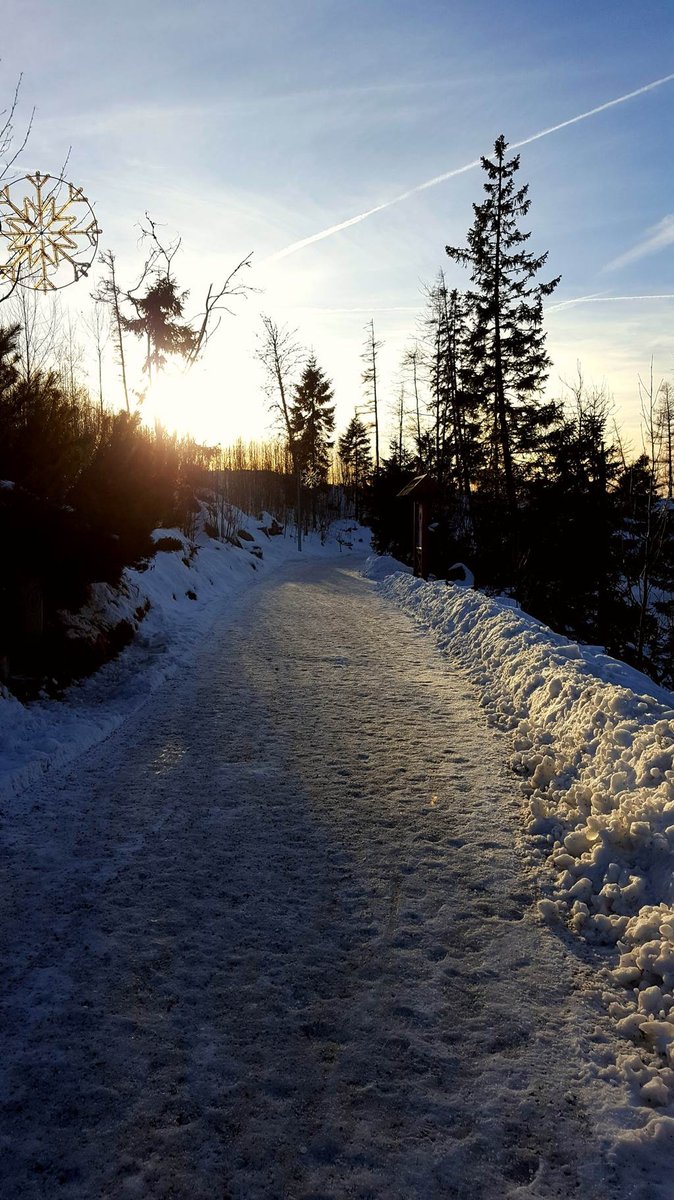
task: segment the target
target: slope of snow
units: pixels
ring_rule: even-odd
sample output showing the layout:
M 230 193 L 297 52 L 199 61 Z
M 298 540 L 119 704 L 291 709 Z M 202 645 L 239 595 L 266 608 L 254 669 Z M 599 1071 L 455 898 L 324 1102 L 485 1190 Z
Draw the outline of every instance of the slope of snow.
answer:
M 94 585 L 89 606 L 70 621 L 74 634 L 126 620 L 139 627 L 131 645 L 91 677 L 70 687 L 62 700 L 45 700 L 24 705 L 0 685 L 0 799 L 39 779 L 45 771 L 80 754 L 104 738 L 143 702 L 149 692 L 191 659 L 217 617 L 244 590 L 257 584 L 266 572 L 298 554 L 295 541 L 289 536 L 269 536 L 262 531 L 272 523 L 267 513 L 260 521 L 241 513 L 239 526 L 253 537 L 240 548 L 200 535 L 192 542 L 176 529 L 156 529 L 155 540 L 171 538 L 180 542 L 181 550 L 158 551 L 144 570 L 128 569 L 118 590 L 103 584 Z M 335 522 L 324 545 L 317 534 L 305 539 L 302 553 L 309 557 L 362 552 L 369 544 L 369 532 L 348 521 Z M 344 529 L 353 529 L 352 549 L 336 538 Z M 262 558 L 250 551 L 259 548 Z
M 540 912 L 546 920 L 564 918 L 575 933 L 592 942 L 618 946 L 619 959 L 612 972 L 613 989 L 605 995 L 622 1035 L 635 1041 L 637 1051 L 619 1057 L 619 1068 L 646 1102 L 665 1106 L 674 1098 L 674 698 L 645 676 L 608 656 L 599 648 L 581 646 L 553 632 L 503 598 L 491 598 L 459 586 L 425 582 L 402 573 L 388 574 L 379 587 L 436 633 L 440 645 L 459 662 L 479 688 L 485 708 L 512 739 L 512 765 L 522 776 L 526 827 L 543 858 Z M 382 568 L 374 561 L 365 572 L 380 578 Z M 658 1127 L 669 1137 L 669 1117 Z

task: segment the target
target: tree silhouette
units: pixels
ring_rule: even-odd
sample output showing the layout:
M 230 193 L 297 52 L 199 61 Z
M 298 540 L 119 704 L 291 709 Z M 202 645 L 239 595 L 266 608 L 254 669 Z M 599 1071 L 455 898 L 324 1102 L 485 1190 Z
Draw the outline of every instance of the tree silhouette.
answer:
M 179 292 L 175 281 L 169 274 L 155 277 L 143 297 L 128 296 L 137 314 L 135 318 L 121 317 L 123 328 L 146 341 L 147 348 L 144 368 L 151 382 L 153 371 L 159 371 L 166 363 L 168 356 L 178 356 L 187 360 L 195 347 L 197 335 L 190 325 L 182 319 L 187 292 Z
M 334 409 L 332 388 L 322 370 L 318 366 L 313 353 L 303 370 L 299 383 L 295 386 L 290 416 L 298 458 L 301 467 L 304 484 L 314 488 L 326 482 L 329 463 L 330 435 L 334 428 Z
M 366 327 L 367 335 L 361 355 L 364 367 L 361 377 L 362 382 L 365 386 L 367 395 L 369 399 L 374 423 L 375 447 L 375 471 L 380 469 L 379 435 L 378 375 L 378 353 L 384 343 L 375 339 L 374 323 L 371 319 Z
M 372 473 L 372 456 L 368 430 L 356 413 L 338 443 L 338 452 L 342 466 L 344 482 L 347 488 L 352 491 L 356 518 L 358 521 L 360 514 L 360 498 L 362 489 Z
M 518 229 L 518 220 L 529 212 L 528 184 L 516 190 L 514 177 L 520 166 L 519 154 L 506 161 L 507 142 L 502 134 L 495 142 L 493 160 L 483 156 L 481 162 L 488 179 L 483 185 L 486 197 L 482 204 L 473 204 L 474 220 L 467 237 L 467 248 L 445 247 L 450 259 L 470 269 L 473 288 L 466 294 L 473 323 L 467 349 L 473 390 L 487 401 L 487 416 L 491 425 L 492 459 L 496 484 L 502 476 L 510 518 L 515 516 L 517 505 L 514 459 L 519 454 L 529 453 L 535 448 L 541 432 L 552 418 L 554 407 L 549 410 L 535 398 L 546 379 L 550 362 L 545 350 L 545 336 L 542 325 L 542 299 L 550 295 L 559 281 L 559 276 L 546 283 L 533 282 L 547 260 L 547 252 L 537 257 L 522 248 L 531 235 Z

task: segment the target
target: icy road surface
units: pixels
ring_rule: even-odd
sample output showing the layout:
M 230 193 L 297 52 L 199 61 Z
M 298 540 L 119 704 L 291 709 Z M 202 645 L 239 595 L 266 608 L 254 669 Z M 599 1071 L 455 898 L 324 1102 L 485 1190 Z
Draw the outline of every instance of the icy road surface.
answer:
M 278 1200 L 549 1197 L 638 1195 L 617 1189 L 592 1127 L 592 1088 L 581 1032 L 597 1023 L 560 940 L 532 916 L 534 897 L 513 849 L 518 814 L 514 780 L 501 770 L 506 748 L 486 725 L 471 690 L 408 617 L 379 597 L 348 561 L 335 558 L 284 566 L 224 617 L 188 673 L 153 694 L 141 712 L 55 783 L 13 801 L 3 823 L 0 1195 L 5 1199 Z

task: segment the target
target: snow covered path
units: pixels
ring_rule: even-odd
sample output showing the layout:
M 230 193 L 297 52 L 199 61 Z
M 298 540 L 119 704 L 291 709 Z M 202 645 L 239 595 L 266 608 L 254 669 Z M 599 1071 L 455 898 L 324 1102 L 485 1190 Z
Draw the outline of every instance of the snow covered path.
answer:
M 514 852 L 517 803 L 500 736 L 486 727 L 469 684 L 451 672 L 432 641 L 354 572 L 354 562 L 334 558 L 284 566 L 224 617 L 188 673 L 155 691 L 144 710 L 59 780 L 12 801 L 3 823 L 0 1084 L 0 1195 L 8 1198 L 236 1200 L 396 1199 L 639 1196 L 616 1188 L 592 1131 L 592 1089 L 579 1030 L 591 1029 L 599 1018 L 573 984 L 574 968 L 560 940 L 530 916 L 534 897 Z

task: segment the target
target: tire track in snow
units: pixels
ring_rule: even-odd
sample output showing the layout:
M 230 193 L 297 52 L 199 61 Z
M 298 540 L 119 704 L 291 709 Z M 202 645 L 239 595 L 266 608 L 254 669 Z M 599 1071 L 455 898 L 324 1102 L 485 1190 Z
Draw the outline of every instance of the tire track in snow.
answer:
M 532 898 L 513 849 L 516 806 L 496 735 L 487 729 L 468 684 L 452 675 L 429 639 L 338 561 L 298 563 L 266 583 L 215 631 L 188 675 L 155 693 L 141 715 L 65 776 L 59 788 L 35 791 L 8 844 L 5 889 L 0 1101 L 3 1121 L 1 1193 L 17 1199 L 115 1197 L 271 1200 L 551 1197 L 605 1197 L 607 1172 L 588 1117 L 594 1095 L 577 1029 L 589 1021 L 561 946 L 527 916 Z

